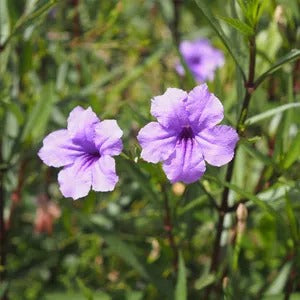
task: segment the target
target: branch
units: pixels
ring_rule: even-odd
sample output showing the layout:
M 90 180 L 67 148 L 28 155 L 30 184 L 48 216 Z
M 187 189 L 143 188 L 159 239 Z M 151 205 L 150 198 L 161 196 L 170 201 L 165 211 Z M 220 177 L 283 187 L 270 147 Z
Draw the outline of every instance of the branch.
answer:
M 178 264 L 178 250 L 177 246 L 175 242 L 173 231 L 173 226 L 171 218 L 171 214 L 170 210 L 168 194 L 164 185 L 162 185 L 162 189 L 164 202 L 164 208 L 165 212 L 164 223 L 164 228 L 166 232 L 169 242 L 169 244 L 173 252 L 173 267 L 175 272 L 177 272 Z
M 242 107 L 236 128 L 239 135 L 241 135 L 244 131 L 244 124 L 248 114 L 248 110 L 252 94 L 254 90 L 255 65 L 256 53 L 256 47 L 255 38 L 254 36 L 249 39 L 249 62 L 248 79 L 245 85 L 246 91 Z M 217 231 L 214 243 L 211 261 L 210 271 L 214 273 L 217 269 L 219 261 L 219 257 L 221 246 L 221 238 L 223 230 L 225 215 L 232 209 L 229 209 L 228 204 L 229 188 L 225 187 L 223 191 L 220 209 L 219 212 L 219 217 L 217 227 Z M 230 183 L 232 179 L 234 167 L 235 159 L 236 155 L 229 165 L 227 171 L 226 175 L 225 180 Z M 212 286 L 209 286 L 207 290 L 205 299 L 209 299 L 210 291 L 211 293 Z
M 3 185 L 3 178 L 4 173 L 0 170 L 0 282 L 1 284 L 5 282 L 6 278 L 6 233 L 4 216 L 5 200 Z M 1 300 L 7 300 L 7 294 L 5 291 L 3 295 L 2 294 Z M 0 145 L 0 162 L 2 162 L 2 155 L 1 151 L 2 147 L 1 142 Z
M 178 49 L 180 42 L 180 35 L 178 27 L 179 27 L 180 13 L 180 7 L 183 0 L 173 0 L 174 16 L 172 26 L 172 33 L 174 41 Z

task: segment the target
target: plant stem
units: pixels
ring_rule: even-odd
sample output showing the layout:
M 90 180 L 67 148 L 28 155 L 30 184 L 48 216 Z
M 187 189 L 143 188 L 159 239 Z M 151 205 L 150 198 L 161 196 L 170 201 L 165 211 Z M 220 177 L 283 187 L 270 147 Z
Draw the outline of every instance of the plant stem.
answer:
M 244 130 L 244 124 L 247 117 L 251 96 L 254 90 L 255 65 L 256 53 L 256 49 L 255 38 L 254 36 L 249 39 L 249 64 L 248 79 L 245 85 L 246 92 L 244 98 L 242 107 L 236 128 L 239 135 L 243 134 Z M 219 256 L 221 248 L 221 238 L 223 230 L 225 216 L 228 211 L 228 204 L 229 188 L 225 187 L 223 191 L 221 203 L 219 213 L 219 217 L 217 227 L 217 231 L 214 243 L 211 262 L 210 272 L 216 272 L 218 266 L 219 260 Z M 233 174 L 235 159 L 236 155 L 229 165 L 227 170 L 226 177 L 226 182 L 231 182 Z M 206 295 L 205 299 L 209 299 L 209 295 L 211 291 L 212 286 L 209 286 Z
M 244 99 L 242 108 L 238 122 L 237 127 L 238 132 L 240 135 L 243 131 L 243 126 L 247 117 L 249 104 L 250 102 L 251 96 L 255 89 L 254 83 L 255 71 L 256 52 L 256 48 L 255 37 L 251 37 L 249 41 L 249 63 L 248 80 L 245 85 L 246 91 Z
M 180 35 L 178 27 L 179 27 L 180 13 L 180 8 L 182 1 L 183 0 L 173 0 L 174 18 L 173 17 L 172 29 L 172 33 L 174 41 L 178 49 L 180 42 Z
M 292 294 L 295 281 L 296 275 L 296 270 L 293 265 L 292 267 L 286 284 L 285 291 L 284 300 L 289 300 L 291 295 Z
M 169 242 L 169 244 L 173 252 L 173 264 L 174 272 L 177 272 L 178 264 L 178 250 L 177 246 L 175 242 L 173 231 L 173 223 L 172 223 L 170 207 L 169 202 L 169 198 L 166 189 L 164 185 L 162 185 L 162 189 L 164 202 L 164 208 L 165 212 L 164 221 L 164 228 L 168 238 Z
M 5 202 L 3 184 L 3 173 L 4 172 L 0 171 L 0 267 L 1 265 L 0 272 L 0 284 L 4 283 L 6 279 L 6 233 L 4 215 Z M 7 294 L 5 291 L 1 298 L 1 300 L 7 300 Z M 0 142 L 0 162 L 2 162 L 2 150 L 1 152 L 2 146 Z
M 77 38 L 80 36 L 80 24 L 78 8 L 79 4 L 79 0 L 72 0 L 72 5 L 74 9 L 74 14 L 72 22 L 73 22 L 73 35 L 76 39 Z

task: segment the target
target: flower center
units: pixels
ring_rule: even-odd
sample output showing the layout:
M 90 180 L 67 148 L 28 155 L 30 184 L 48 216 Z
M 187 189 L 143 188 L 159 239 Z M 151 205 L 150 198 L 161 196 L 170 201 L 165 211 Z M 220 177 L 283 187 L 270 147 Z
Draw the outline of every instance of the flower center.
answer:
M 101 155 L 100 154 L 98 150 L 96 149 L 91 150 L 93 151 L 89 151 L 89 156 L 92 158 L 96 158 L 94 159 L 100 158 Z
M 183 140 L 193 139 L 195 135 L 194 134 L 192 128 L 189 126 L 184 126 L 182 129 L 181 133 L 180 133 L 179 138 L 180 140 L 184 139 Z
M 192 56 L 190 59 L 190 63 L 193 64 L 200 64 L 201 62 L 201 58 L 198 56 Z

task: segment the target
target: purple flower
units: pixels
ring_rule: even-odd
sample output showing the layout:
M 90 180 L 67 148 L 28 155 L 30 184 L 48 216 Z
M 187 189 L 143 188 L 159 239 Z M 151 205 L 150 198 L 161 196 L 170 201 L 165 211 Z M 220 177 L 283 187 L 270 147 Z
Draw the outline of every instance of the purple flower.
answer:
M 154 163 L 163 162 L 163 169 L 171 183 L 182 181 L 185 183 L 191 183 L 196 181 L 205 173 L 205 161 L 214 166 L 221 166 L 227 163 L 233 158 L 235 146 L 239 138 L 237 133 L 232 127 L 224 125 L 217 125 L 223 118 L 223 107 L 220 101 L 211 93 L 210 93 L 206 84 L 201 84 L 188 93 L 180 89 L 174 88 L 168 88 L 165 94 L 152 98 L 151 109 L 151 114 L 156 118 L 158 122 L 151 122 L 141 129 L 138 135 L 138 140 L 142 148 L 141 156 L 144 160 Z
M 208 40 L 204 39 L 199 39 L 194 41 L 183 41 L 180 45 L 180 51 L 188 67 L 191 71 L 195 78 L 199 82 L 204 82 L 208 80 L 213 80 L 215 71 L 217 68 L 223 66 L 224 62 L 224 58 L 223 54 L 220 50 L 213 48 Z M 178 64 L 176 67 L 177 72 L 181 75 L 184 75 L 185 71 L 182 65 Z
M 44 139 L 43 145 L 38 154 L 39 156 L 46 165 L 56 167 L 65 167 L 58 173 L 58 180 L 61 192 L 66 197 L 70 197 L 75 200 L 82 197 L 86 196 L 91 188 L 95 191 L 99 191 L 104 192 L 113 190 L 118 180 L 115 169 L 115 162 L 112 157 L 121 153 L 123 147 L 121 137 L 123 133 L 115 120 L 108 120 L 100 121 L 90 107 L 85 110 L 79 106 L 73 109 L 69 115 L 67 129 L 58 130 L 51 133 Z

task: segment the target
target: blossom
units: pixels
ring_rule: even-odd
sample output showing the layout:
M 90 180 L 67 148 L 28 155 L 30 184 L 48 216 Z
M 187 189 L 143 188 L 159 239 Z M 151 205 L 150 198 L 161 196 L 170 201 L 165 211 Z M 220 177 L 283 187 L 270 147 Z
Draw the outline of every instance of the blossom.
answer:
M 224 125 L 217 125 L 223 118 L 223 107 L 219 99 L 210 93 L 206 84 L 201 84 L 188 93 L 180 89 L 174 88 L 168 88 L 164 94 L 153 98 L 151 105 L 151 113 L 157 120 L 157 122 L 151 122 L 141 129 L 138 135 L 138 140 L 142 148 L 141 157 L 145 160 L 152 163 L 163 162 L 163 169 L 166 174 L 168 179 L 173 183 L 181 181 L 185 183 L 191 183 L 197 181 L 204 173 L 206 169 L 205 162 L 218 167 L 228 163 L 234 157 L 234 149 L 238 139 L 238 134 L 232 127 Z
M 61 192 L 66 197 L 70 197 L 75 200 L 82 197 L 86 196 L 91 188 L 95 191 L 112 191 L 118 181 L 118 177 L 115 170 L 115 162 L 112 156 L 119 155 L 123 148 L 121 137 L 123 133 L 115 120 L 108 120 L 100 121 L 90 107 L 85 109 L 77 105 L 71 112 L 68 118 L 68 122 L 67 129 L 63 129 L 55 131 L 46 136 L 43 142 L 43 145 L 38 154 L 39 156 L 46 165 L 56 167 L 65 167 L 58 173 L 58 180 Z
M 207 39 L 198 39 L 193 41 L 182 41 L 180 45 L 179 49 L 188 67 L 192 73 L 195 79 L 199 82 L 204 82 L 208 80 L 210 81 L 214 79 L 215 70 L 219 67 L 223 66 L 224 62 L 224 58 L 223 53 L 219 50 L 214 48 Z M 185 71 L 182 65 L 178 64 L 176 67 L 177 72 L 181 75 L 184 75 Z

